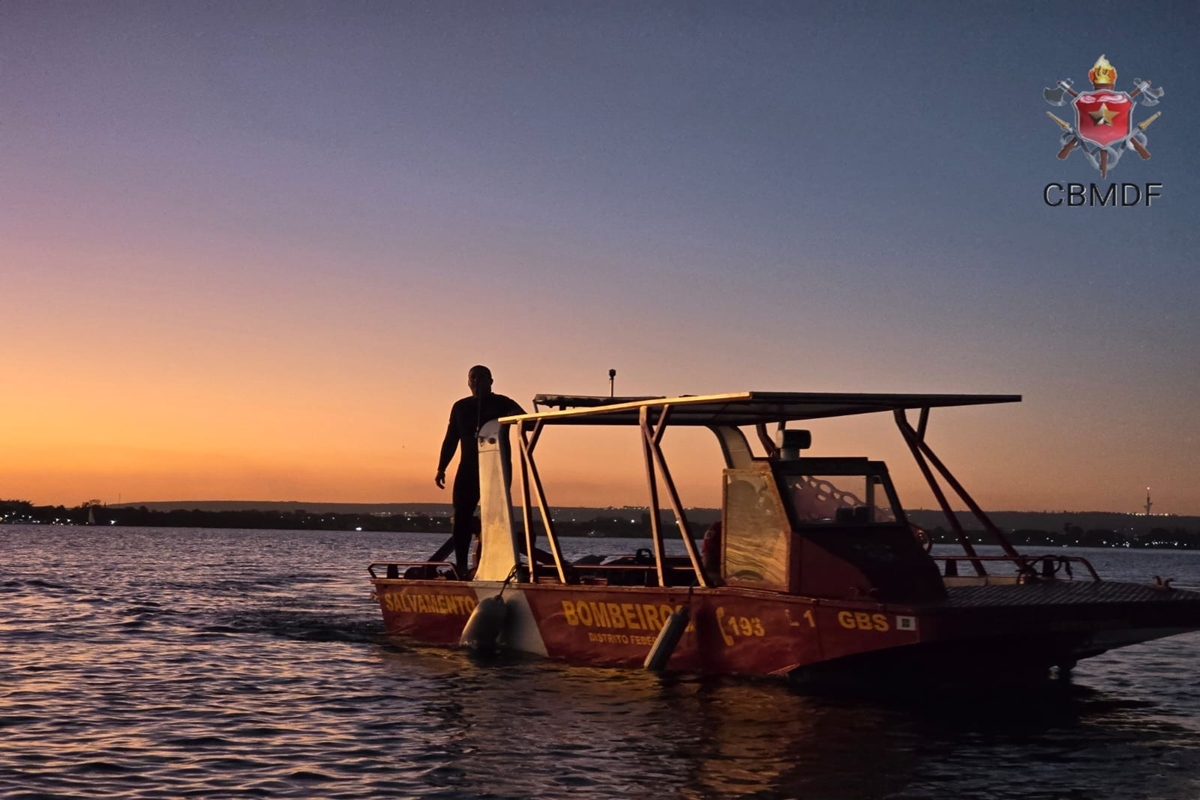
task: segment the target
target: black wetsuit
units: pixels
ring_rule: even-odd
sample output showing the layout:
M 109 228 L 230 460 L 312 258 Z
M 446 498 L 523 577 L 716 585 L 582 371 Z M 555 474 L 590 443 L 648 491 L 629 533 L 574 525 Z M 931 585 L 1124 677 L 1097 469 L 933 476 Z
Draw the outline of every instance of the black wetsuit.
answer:
M 474 511 L 480 500 L 480 493 L 477 433 L 484 423 L 501 417 L 524 413 L 523 409 L 508 396 L 490 393 L 479 399 L 471 395 L 457 401 L 451 410 L 447 431 L 442 446 L 438 466 L 439 473 L 443 473 L 452 459 L 456 449 L 460 449 L 460 459 L 453 485 L 453 504 L 454 512 L 452 530 L 455 542 L 456 562 L 462 572 L 466 570 L 473 531 Z

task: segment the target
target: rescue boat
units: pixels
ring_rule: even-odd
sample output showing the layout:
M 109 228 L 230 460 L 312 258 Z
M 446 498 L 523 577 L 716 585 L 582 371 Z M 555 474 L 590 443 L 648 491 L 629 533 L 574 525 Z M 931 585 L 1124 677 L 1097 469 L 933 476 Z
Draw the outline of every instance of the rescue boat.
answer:
M 1029 682 L 1069 673 L 1078 661 L 1120 647 L 1200 629 L 1200 593 L 1170 586 L 1104 581 L 1085 558 L 1060 554 L 1028 555 L 1017 552 L 935 453 L 926 438 L 931 409 L 1019 402 L 1011 395 L 868 394 L 747 392 L 704 396 L 626 398 L 538 395 L 534 413 L 489 421 L 478 435 L 482 495 L 478 564 L 471 575 L 458 575 L 443 549 L 427 561 L 374 562 L 368 568 L 387 632 L 426 643 L 508 649 L 590 666 L 639 667 L 710 674 L 785 676 L 809 680 L 933 681 L 939 683 Z M 538 442 L 549 429 L 584 425 L 628 427 L 641 439 L 650 509 L 671 508 L 674 525 L 651 512 L 649 546 L 627 557 L 565 559 L 535 458 Z M 787 426 L 813 419 L 890 413 L 959 544 L 956 553 L 933 552 L 927 536 L 909 522 L 884 462 L 864 457 L 809 457 L 810 433 Z M 709 428 L 723 457 L 721 517 L 698 548 L 661 446 L 666 430 L 682 426 Z M 991 535 L 1001 555 L 984 555 L 972 544 L 967 530 L 981 528 Z M 510 433 L 516 434 L 521 504 L 513 509 Z M 679 536 L 684 556 L 667 556 L 667 536 Z

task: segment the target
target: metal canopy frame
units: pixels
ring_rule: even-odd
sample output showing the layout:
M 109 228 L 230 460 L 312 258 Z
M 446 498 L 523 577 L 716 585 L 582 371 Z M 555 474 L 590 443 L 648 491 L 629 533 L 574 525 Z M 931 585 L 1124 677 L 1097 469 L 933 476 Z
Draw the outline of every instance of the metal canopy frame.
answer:
M 499 418 L 501 425 L 517 427 L 519 434 L 522 495 L 529 582 L 538 581 L 532 502 L 536 503 L 552 552 L 557 581 L 568 584 L 568 574 L 534 457 L 535 447 L 546 425 L 596 425 L 637 426 L 640 432 L 649 493 L 651 533 L 659 586 L 668 585 L 664 543 L 659 516 L 659 479 L 665 489 L 698 584 L 703 587 L 711 586 L 689 531 L 686 515 L 660 446 L 667 424 L 719 428 L 754 426 L 763 434 L 766 425 L 892 411 L 898 428 L 964 550 L 979 575 L 986 575 L 981 556 L 977 555 L 930 466 L 938 472 L 1009 555 L 1024 569 L 1023 559 L 924 441 L 930 410 L 936 407 L 954 407 L 1019 402 L 1020 395 L 792 393 L 752 391 L 728 394 L 669 397 L 610 398 L 573 395 L 536 395 L 533 405 L 556 409 Z M 907 410 L 920 411 L 918 427 L 914 429 L 906 417 Z
M 983 561 L 977 554 L 957 516 L 951 508 L 947 498 L 930 466 L 934 468 L 967 506 L 971 512 L 1003 549 L 1007 557 L 1014 560 L 1020 570 L 1025 572 L 1029 567 L 1025 560 L 1015 549 L 1000 530 L 973 499 L 939 458 L 925 440 L 929 414 L 929 408 L 921 408 L 917 427 L 913 429 L 904 409 L 894 410 L 896 423 L 918 466 L 936 498 L 959 543 L 969 558 L 977 575 L 983 576 L 987 574 Z
M 604 398 L 570 395 L 536 395 L 533 404 L 558 409 L 502 418 L 501 422 L 528 425 L 538 421 L 556 425 L 640 425 L 641 408 L 646 408 L 652 416 L 670 407 L 673 425 L 694 426 L 743 426 L 807 420 L 900 410 L 1020 402 L 1020 395 L 907 394 L 799 393 L 748 391 L 738 393 L 674 397 L 630 398 Z

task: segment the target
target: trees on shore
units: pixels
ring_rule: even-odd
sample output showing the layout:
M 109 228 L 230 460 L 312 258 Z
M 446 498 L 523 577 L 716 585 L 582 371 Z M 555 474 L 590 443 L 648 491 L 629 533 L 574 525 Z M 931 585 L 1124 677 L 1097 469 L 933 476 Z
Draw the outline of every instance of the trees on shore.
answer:
M 193 509 L 155 510 L 142 506 L 104 506 L 99 500 L 89 500 L 77 507 L 37 506 L 25 500 L 0 500 L 0 523 L 189 528 L 222 528 L 296 530 L 345 530 L 450 533 L 449 515 L 418 513 L 391 514 L 310 512 L 303 510 L 253 510 L 219 511 Z M 1028 528 L 1006 533 L 1013 545 L 1028 547 L 1110 547 L 1200 549 L 1200 531 L 1181 528 L 1154 527 L 1142 533 L 1124 532 L 1098 528 L 1086 530 L 1077 525 L 1066 524 L 1060 532 Z M 627 513 L 617 515 L 599 509 L 593 518 L 556 519 L 555 526 L 560 536 L 649 537 L 650 515 L 644 509 L 636 518 Z M 953 544 L 956 540 L 953 533 L 940 526 L 927 531 L 936 544 Z M 991 538 L 981 531 L 967 531 L 974 544 L 989 544 Z M 699 537 L 706 526 L 693 524 L 693 535 Z

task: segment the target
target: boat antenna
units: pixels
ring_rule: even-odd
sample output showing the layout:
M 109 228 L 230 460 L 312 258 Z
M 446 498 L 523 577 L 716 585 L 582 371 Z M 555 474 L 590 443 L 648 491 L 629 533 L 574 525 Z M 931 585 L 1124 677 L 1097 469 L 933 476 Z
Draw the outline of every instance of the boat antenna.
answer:
M 614 398 L 615 386 L 615 382 L 616 370 L 610 368 L 608 372 L 609 379 L 610 383 L 610 398 Z

